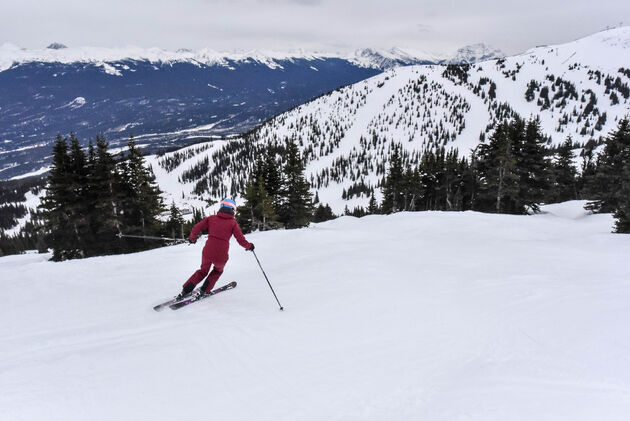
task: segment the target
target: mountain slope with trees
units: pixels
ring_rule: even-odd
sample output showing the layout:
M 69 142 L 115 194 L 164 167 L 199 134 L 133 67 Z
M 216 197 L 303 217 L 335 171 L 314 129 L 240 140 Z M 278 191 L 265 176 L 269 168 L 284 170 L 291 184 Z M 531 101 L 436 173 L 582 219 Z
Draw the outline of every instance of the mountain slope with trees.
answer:
M 198 206 L 208 198 L 217 199 L 225 195 L 242 195 L 258 159 L 268 151 L 275 152 L 278 163 L 284 162 L 283 147 L 289 139 L 299 146 L 304 163 L 305 175 L 320 202 L 329 205 L 336 214 L 357 207 L 367 208 L 373 195 L 380 204 L 385 180 L 395 149 L 405 166 L 430 165 L 432 154 L 455 161 L 489 153 L 485 148 L 505 123 L 536 121 L 523 136 L 535 133 L 539 142 L 519 154 L 530 154 L 530 163 L 534 166 L 534 156 L 544 153 L 556 181 L 580 172 L 583 165 L 601 151 L 606 139 L 628 115 L 630 104 L 630 69 L 624 68 L 630 60 L 630 27 L 624 27 L 602 32 L 568 44 L 536 48 L 521 55 L 469 65 L 415 66 L 394 69 L 365 81 L 340 89 L 272 119 L 239 138 L 228 141 L 218 141 L 150 158 L 159 180 L 181 207 Z M 569 185 L 549 201 L 576 197 L 577 185 Z M 516 175 L 519 182 L 530 183 L 528 189 L 535 191 L 541 188 L 523 173 Z M 205 166 L 192 177 L 188 177 L 202 162 Z M 548 152 L 536 151 L 544 146 Z

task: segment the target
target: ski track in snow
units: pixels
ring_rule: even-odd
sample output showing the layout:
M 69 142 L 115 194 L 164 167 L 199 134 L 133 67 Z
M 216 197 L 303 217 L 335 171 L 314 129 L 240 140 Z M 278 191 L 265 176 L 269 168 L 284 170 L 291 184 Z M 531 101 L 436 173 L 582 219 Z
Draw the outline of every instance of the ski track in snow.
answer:
M 627 334 L 630 292 L 630 236 L 610 234 L 613 221 L 610 215 L 587 215 L 582 209 L 583 201 L 544 206 L 542 215 L 524 216 L 436 212 L 402 213 L 389 216 L 345 217 L 299 230 L 263 232 L 248 235 L 286 311 L 280 312 L 254 258 L 233 242 L 230 261 L 218 286 L 236 279 L 238 288 L 176 312 L 153 312 L 152 306 L 175 293 L 198 265 L 202 246 L 179 245 L 141 253 L 53 263 L 41 254 L 0 257 L 0 292 L 5 299 L 0 314 L 0 420 L 218 419 L 223 420 L 525 420 L 625 420 L 630 412 L 630 338 Z

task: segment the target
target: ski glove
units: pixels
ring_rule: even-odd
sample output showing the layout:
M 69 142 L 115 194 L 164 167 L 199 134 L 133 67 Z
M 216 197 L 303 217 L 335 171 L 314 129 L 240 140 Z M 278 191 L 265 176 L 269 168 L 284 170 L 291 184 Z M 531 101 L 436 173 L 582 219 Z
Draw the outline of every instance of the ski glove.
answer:
M 188 240 L 189 244 L 195 244 L 197 240 L 195 239 L 191 239 L 189 238 Z
M 251 244 L 249 248 L 246 250 L 250 251 L 253 251 L 255 247 L 253 243 L 249 243 Z

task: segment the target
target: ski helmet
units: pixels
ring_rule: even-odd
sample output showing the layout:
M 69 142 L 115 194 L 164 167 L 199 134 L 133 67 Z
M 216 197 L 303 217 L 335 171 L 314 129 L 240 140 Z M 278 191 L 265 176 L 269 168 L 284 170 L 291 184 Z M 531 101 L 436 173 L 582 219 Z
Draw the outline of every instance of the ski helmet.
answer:
M 236 204 L 234 200 L 229 198 L 226 198 L 221 201 L 220 206 L 222 208 L 228 208 L 234 211 L 236 211 Z

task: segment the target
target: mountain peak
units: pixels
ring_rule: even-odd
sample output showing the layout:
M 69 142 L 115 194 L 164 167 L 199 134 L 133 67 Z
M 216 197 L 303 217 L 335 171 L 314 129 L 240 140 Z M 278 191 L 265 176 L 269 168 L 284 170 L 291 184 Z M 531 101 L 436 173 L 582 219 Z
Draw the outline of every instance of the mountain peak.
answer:
M 395 47 L 389 50 L 369 48 L 357 49 L 348 59 L 358 65 L 386 70 L 394 67 L 411 65 L 436 63 L 438 60 L 435 55 L 424 52 L 412 52 Z
M 467 64 L 501 58 L 505 57 L 505 54 L 500 50 L 483 43 L 476 43 L 459 48 L 453 57 L 446 61 L 451 64 Z
M 69 48 L 65 45 L 60 43 L 54 42 L 52 43 L 45 48 L 49 49 L 58 50 Z

